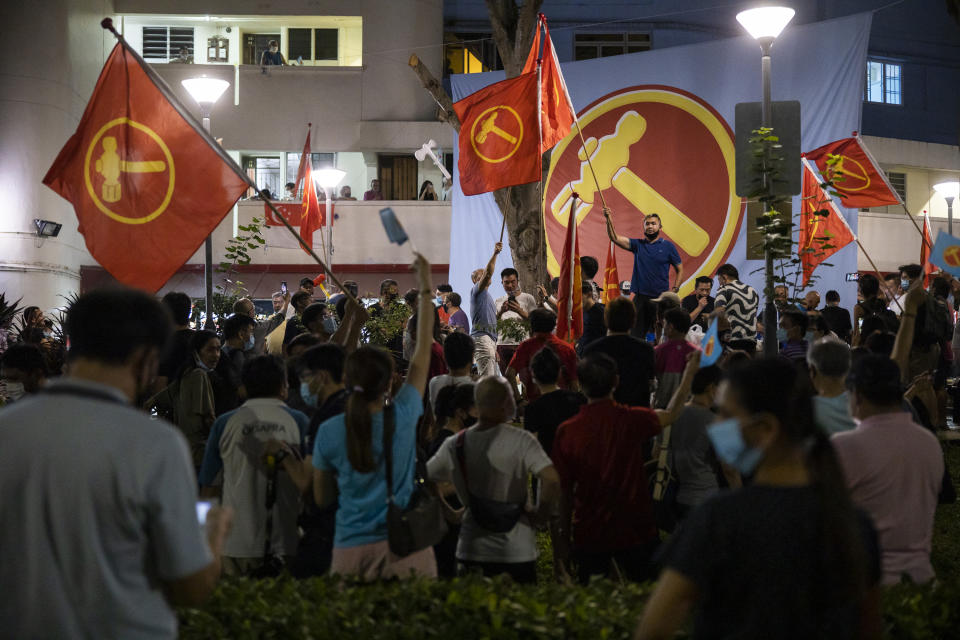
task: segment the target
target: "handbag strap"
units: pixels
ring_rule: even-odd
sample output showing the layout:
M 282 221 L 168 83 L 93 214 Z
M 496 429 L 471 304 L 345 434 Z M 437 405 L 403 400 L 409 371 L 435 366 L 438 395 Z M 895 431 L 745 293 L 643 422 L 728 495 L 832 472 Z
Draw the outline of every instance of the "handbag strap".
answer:
M 393 469 L 392 462 L 392 449 L 393 437 L 395 429 L 395 408 L 391 400 L 387 399 L 384 406 L 383 413 L 383 452 L 385 464 L 387 491 L 387 503 L 393 503 L 394 499 L 392 473 Z
M 467 469 L 465 457 L 465 440 L 466 428 L 458 434 L 455 446 L 456 456 L 464 482 L 464 488 L 469 495 L 469 487 Z

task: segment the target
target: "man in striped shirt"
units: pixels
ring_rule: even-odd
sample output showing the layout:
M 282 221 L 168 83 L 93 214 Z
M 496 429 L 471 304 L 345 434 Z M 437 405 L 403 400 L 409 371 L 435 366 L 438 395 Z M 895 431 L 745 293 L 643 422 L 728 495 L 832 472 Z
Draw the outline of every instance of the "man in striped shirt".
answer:
M 732 264 L 723 264 L 716 271 L 719 287 L 714 304 L 715 308 L 724 310 L 731 327 L 730 340 L 729 344 L 730 348 L 745 351 L 750 354 L 755 353 L 757 333 L 756 329 L 757 313 L 759 305 L 759 295 L 752 287 L 739 281 L 739 272 Z

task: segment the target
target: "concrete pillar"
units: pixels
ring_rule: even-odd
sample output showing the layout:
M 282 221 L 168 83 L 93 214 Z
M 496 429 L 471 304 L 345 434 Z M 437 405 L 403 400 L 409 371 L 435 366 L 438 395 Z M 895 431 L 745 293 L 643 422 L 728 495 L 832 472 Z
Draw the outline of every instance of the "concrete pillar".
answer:
M 4 34 L 0 41 L 0 58 L 6 61 L 0 80 L 0 264 L 0 289 L 9 300 L 23 297 L 22 305 L 36 305 L 46 310 L 63 304 L 63 295 L 80 290 L 80 262 L 90 263 L 72 206 L 40 182 L 59 151 L 76 128 L 114 38 L 98 26 L 101 19 L 113 12 L 113 0 L 46 0 L 42 3 L 4 2 L 0 12 Z M 37 239 L 33 220 L 39 218 L 64 224 L 58 238 Z

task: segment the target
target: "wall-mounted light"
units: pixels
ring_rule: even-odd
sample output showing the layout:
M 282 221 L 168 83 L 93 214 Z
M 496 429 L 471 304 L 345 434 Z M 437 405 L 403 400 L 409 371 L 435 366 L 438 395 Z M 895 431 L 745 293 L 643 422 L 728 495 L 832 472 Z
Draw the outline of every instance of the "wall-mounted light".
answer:
M 34 222 L 36 229 L 37 236 L 41 238 L 52 237 L 57 237 L 62 227 L 62 224 L 51 221 L 38 219 L 34 219 Z

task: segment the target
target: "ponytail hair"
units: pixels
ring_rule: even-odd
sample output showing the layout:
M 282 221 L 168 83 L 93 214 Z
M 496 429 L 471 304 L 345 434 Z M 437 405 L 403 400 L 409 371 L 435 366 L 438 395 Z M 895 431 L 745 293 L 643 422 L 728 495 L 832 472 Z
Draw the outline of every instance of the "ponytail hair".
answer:
M 345 364 L 345 375 L 347 387 L 352 390 L 346 401 L 345 418 L 347 457 L 354 470 L 361 473 L 368 473 L 376 470 L 376 462 L 373 457 L 372 436 L 372 415 L 369 408 L 369 404 L 385 396 L 389 389 L 393 373 L 393 360 L 384 350 L 374 347 L 361 347 L 348 357 Z
M 817 575 L 822 579 L 821 588 L 806 596 L 811 598 L 811 610 L 820 612 L 837 603 L 860 600 L 867 588 L 867 559 L 857 518 L 838 459 L 828 436 L 815 422 L 809 376 L 803 375 L 796 365 L 782 359 L 760 358 L 733 368 L 726 376 L 741 405 L 750 412 L 772 414 L 780 424 L 780 441 L 789 446 L 803 449 L 808 472 L 820 506 L 818 527 L 820 540 Z

